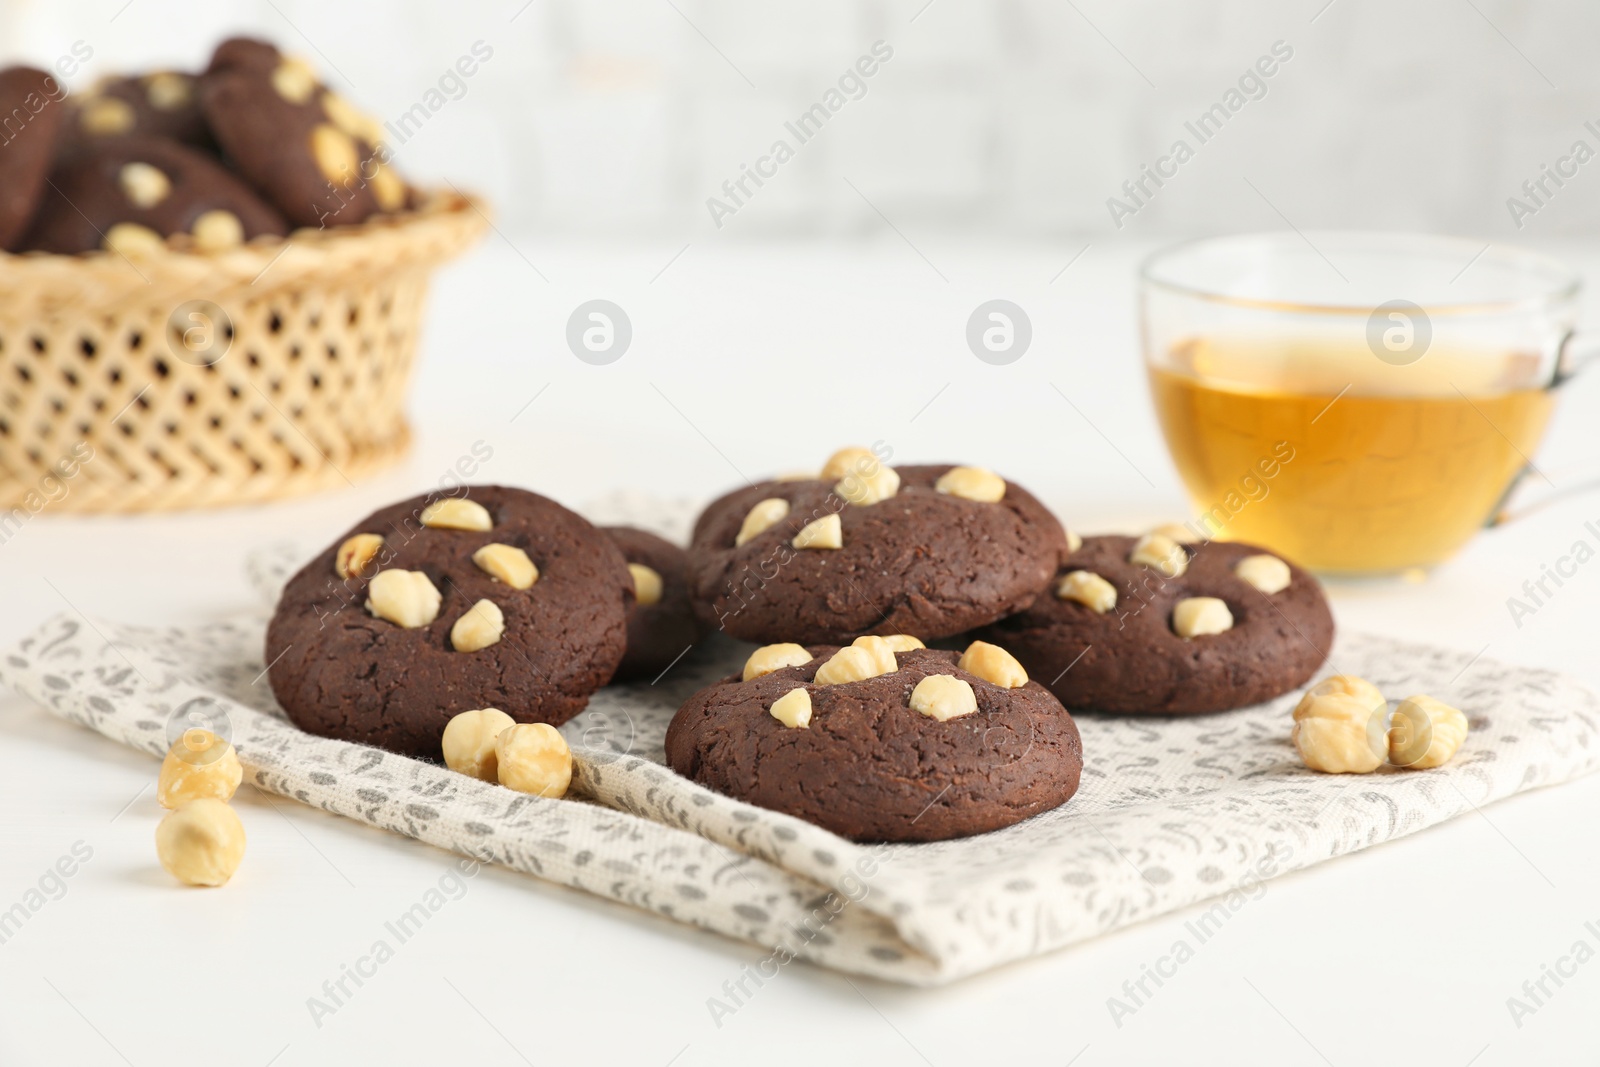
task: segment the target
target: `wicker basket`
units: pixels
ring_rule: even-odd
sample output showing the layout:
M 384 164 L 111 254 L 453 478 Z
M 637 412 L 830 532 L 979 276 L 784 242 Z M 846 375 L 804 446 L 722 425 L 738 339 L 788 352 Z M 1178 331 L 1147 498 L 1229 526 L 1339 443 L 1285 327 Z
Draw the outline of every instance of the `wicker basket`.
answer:
M 403 410 L 430 272 L 478 238 L 487 221 L 478 204 L 457 194 L 432 196 L 420 210 L 340 230 L 303 232 L 212 255 L 170 251 L 129 259 L 110 252 L 78 257 L 0 254 L 0 509 L 103 511 L 174 509 L 273 499 L 348 482 L 402 455 L 410 438 Z

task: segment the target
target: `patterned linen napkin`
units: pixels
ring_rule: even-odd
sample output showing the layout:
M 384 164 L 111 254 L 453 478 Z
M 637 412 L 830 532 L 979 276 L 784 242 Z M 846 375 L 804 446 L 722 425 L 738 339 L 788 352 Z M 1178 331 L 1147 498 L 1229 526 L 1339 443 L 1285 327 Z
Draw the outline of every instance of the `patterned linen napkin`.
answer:
M 1400 837 L 1524 790 L 1568 781 L 1600 767 L 1600 700 L 1579 683 L 1551 672 L 1508 666 L 1441 649 L 1349 634 L 1336 643 L 1329 669 L 1363 676 L 1393 696 L 1428 693 L 1464 709 L 1473 729 L 1452 764 L 1438 770 L 1329 777 L 1304 770 L 1287 739 L 1295 696 L 1219 715 L 1136 719 L 1079 715 L 1086 763 L 1079 793 L 1065 806 L 1002 831 L 956 841 L 911 845 L 857 845 L 801 821 L 722 797 L 681 778 L 663 766 L 662 740 L 672 713 L 692 691 L 738 669 L 749 648 L 720 637 L 701 645 L 656 683 L 609 687 L 562 730 L 575 752 L 574 799 L 551 800 L 514 793 L 419 760 L 305 734 L 284 720 L 261 674 L 265 614 L 195 629 L 149 628 L 65 615 L 48 622 L 0 660 L 0 679 L 67 719 L 160 758 L 173 717 L 225 715 L 248 779 L 263 789 L 444 848 L 769 948 L 753 970 L 760 981 L 794 958 L 907 984 L 934 985 L 1066 946 L 1209 898 L 1217 901 L 1194 921 L 1203 929 L 1219 927 L 1271 877 Z M 598 522 L 630 521 L 681 535 L 683 510 L 630 498 L 587 509 Z M 281 552 L 251 563 L 259 584 L 275 592 L 293 556 Z

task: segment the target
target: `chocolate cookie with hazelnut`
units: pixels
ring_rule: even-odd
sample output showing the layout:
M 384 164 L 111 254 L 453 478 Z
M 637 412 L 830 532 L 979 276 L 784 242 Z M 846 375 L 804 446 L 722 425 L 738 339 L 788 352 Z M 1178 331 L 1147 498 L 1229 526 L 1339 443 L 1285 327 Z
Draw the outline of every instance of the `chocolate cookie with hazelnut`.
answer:
M 310 733 L 368 744 L 408 755 L 438 760 L 445 727 L 458 712 L 496 707 L 519 723 L 561 724 L 583 710 L 591 694 L 608 681 L 622 659 L 634 585 L 621 552 L 608 536 L 556 502 L 530 492 L 506 487 L 471 486 L 452 495 L 430 494 L 395 503 L 366 517 L 289 580 L 268 628 L 265 653 L 272 690 L 293 723 Z
M 282 55 L 269 43 L 236 37 L 220 44 L 201 80 L 200 98 L 207 122 L 227 159 L 296 227 L 325 227 L 357 224 L 377 212 L 398 211 L 407 205 L 411 193 L 388 161 L 381 124 L 323 85 L 306 61 Z
M 107 247 L 129 255 L 165 247 L 169 236 L 199 251 L 222 251 L 263 235 L 282 235 L 287 231 L 283 218 L 219 163 L 196 150 L 162 138 L 129 137 L 109 139 L 73 156 L 58 167 L 23 248 L 69 255 Z
M 183 71 L 163 70 L 140 75 L 107 78 L 68 98 L 68 116 L 63 133 L 62 157 L 71 156 L 113 137 L 136 136 L 169 138 L 214 156 L 218 150 L 201 109 L 196 76 Z
M 703 633 L 690 597 L 686 575 L 687 559 L 684 549 L 648 531 L 630 527 L 616 526 L 601 528 L 621 548 L 634 582 L 635 600 L 628 614 L 627 651 L 612 681 L 623 682 L 656 677 L 690 650 Z
M 851 840 L 869 842 L 935 841 L 996 830 L 1059 806 L 1076 793 L 1082 768 L 1081 740 L 1073 719 L 1047 689 L 1030 680 L 1014 658 L 994 645 L 976 641 L 962 653 L 929 649 L 907 635 L 865 636 L 844 648 L 786 643 L 756 649 L 740 674 L 694 694 L 673 717 L 664 742 L 668 765 L 677 773 L 738 800 L 804 819 Z
M 33 68 L 16 66 L 0 70 L 0 117 L 4 118 L 0 144 L 0 250 L 11 251 L 17 249 L 41 201 L 55 155 L 65 112 L 66 90 L 50 73 Z
M 1266 701 L 1302 685 L 1325 661 L 1334 635 L 1334 621 L 1321 587 L 1311 575 L 1261 548 L 1237 542 L 1180 542 L 1168 533 L 1156 532 L 1141 537 L 1105 536 L 1084 538 L 1033 606 L 978 632 L 1007 648 L 1070 709 L 1125 713 L 1180 713 L 1221 711 Z
M 1027 607 L 1038 596 L 1067 550 L 1066 534 L 1057 520 L 1026 490 L 983 468 L 945 465 L 891 467 L 867 448 L 850 448 L 836 453 L 817 476 L 764 481 L 728 494 L 709 505 L 696 523 L 689 552 L 692 596 L 705 623 L 744 640 L 841 643 L 866 634 L 906 633 L 928 640 L 966 631 Z

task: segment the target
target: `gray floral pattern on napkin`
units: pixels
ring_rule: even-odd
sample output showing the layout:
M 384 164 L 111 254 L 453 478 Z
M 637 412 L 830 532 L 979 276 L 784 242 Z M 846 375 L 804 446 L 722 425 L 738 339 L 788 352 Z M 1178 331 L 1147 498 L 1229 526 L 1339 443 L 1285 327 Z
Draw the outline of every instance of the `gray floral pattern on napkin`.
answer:
M 1294 696 L 1220 715 L 1144 719 L 1079 715 L 1086 762 L 1080 793 L 1063 807 L 1002 831 L 962 840 L 916 845 L 858 845 L 798 820 L 712 794 L 662 766 L 662 738 L 673 711 L 693 689 L 737 669 L 750 647 L 719 637 L 693 652 L 657 683 L 606 688 L 562 731 L 575 749 L 575 798 L 551 800 L 522 795 L 448 771 L 440 765 L 303 733 L 284 719 L 262 677 L 264 614 L 192 629 L 138 627 L 68 615 L 55 618 L 0 658 L 0 679 L 62 717 L 158 758 L 166 751 L 168 720 L 195 708 L 225 715 L 249 780 L 264 790 L 432 844 L 767 948 L 773 966 L 798 956 L 837 969 L 913 984 L 937 984 L 1067 945 L 1213 897 L 1224 902 L 1271 877 L 1409 834 L 1515 793 L 1569 780 L 1600 767 L 1600 701 L 1584 687 L 1555 673 L 1509 666 L 1445 650 L 1356 635 L 1339 640 L 1331 663 L 1397 696 L 1426 692 L 1466 710 L 1473 730 L 1454 762 L 1438 770 L 1335 777 L 1306 771 L 1287 742 Z M 297 554 L 282 550 L 259 555 L 250 566 L 264 592 L 273 593 Z M 632 501 L 650 527 L 682 530 L 682 519 L 651 522 L 649 508 Z

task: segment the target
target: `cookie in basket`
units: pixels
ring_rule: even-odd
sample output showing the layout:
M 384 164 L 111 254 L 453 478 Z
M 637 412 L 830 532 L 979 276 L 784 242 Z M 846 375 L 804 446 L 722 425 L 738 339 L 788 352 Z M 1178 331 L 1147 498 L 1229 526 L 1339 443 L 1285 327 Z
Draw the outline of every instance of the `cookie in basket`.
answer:
M 633 586 L 622 553 L 605 534 L 553 500 L 514 487 L 472 486 L 452 495 L 430 494 L 395 503 L 361 521 L 288 581 L 268 628 L 265 651 L 271 688 L 292 721 L 306 732 L 375 746 L 408 755 L 437 760 L 445 725 L 458 712 L 494 707 L 520 722 L 559 725 L 577 714 L 622 661 Z
M 231 164 L 298 228 L 357 224 L 377 212 L 397 211 L 406 207 L 411 193 L 387 160 L 381 124 L 323 85 L 305 61 L 281 55 L 267 42 L 236 38 L 219 45 L 201 82 L 201 102 L 211 131 Z
M 1014 659 L 997 647 L 977 641 L 963 653 L 923 648 L 916 639 L 895 635 L 861 638 L 845 649 L 780 643 L 753 652 L 742 673 L 694 694 L 675 714 L 665 738 L 667 762 L 674 771 L 710 789 L 754 805 L 795 816 L 857 842 L 936 841 L 999 829 L 1063 804 L 1076 792 L 1082 768 L 1082 744 L 1074 720 L 1048 690 L 1029 679 Z
M 701 638 L 701 628 L 689 596 L 686 574 L 686 554 L 682 548 L 648 531 L 626 526 L 603 527 L 604 531 L 622 551 L 634 580 L 635 601 L 628 614 L 627 651 L 612 681 L 621 682 L 656 677 L 686 653 Z
M 908 633 L 926 640 L 963 632 L 1025 608 L 1033 602 L 1068 550 L 1061 524 L 1027 491 L 984 469 L 944 465 L 891 468 L 868 449 L 836 452 L 819 476 L 763 482 L 732 492 L 712 503 L 698 519 L 689 551 L 692 593 L 707 625 L 750 641 L 845 642 L 863 634 Z
M 69 156 L 111 137 L 134 136 L 165 137 L 215 155 L 216 147 L 201 109 L 196 76 L 182 71 L 164 70 L 140 75 L 107 78 L 70 98 L 62 154 Z
M 127 253 L 161 246 L 168 236 L 183 234 L 202 251 L 227 249 L 262 235 L 283 235 L 286 231 L 284 219 L 235 176 L 202 152 L 162 138 L 107 138 L 60 164 L 51 179 L 54 188 L 49 190 L 23 246 L 30 250 L 70 254 L 111 246 Z
M 12 67 L 0 71 L 0 115 L 7 119 L 0 131 L 0 250 L 11 251 L 18 248 L 43 195 L 65 115 L 63 87 L 50 74 L 34 68 Z
M 1236 542 L 1181 543 L 1160 533 L 1143 536 L 1089 536 L 1065 562 L 1051 587 L 1031 608 L 981 631 L 981 635 L 1007 648 L 1070 709 L 1124 713 L 1185 713 L 1222 711 L 1263 702 L 1302 686 L 1325 661 L 1336 627 L 1320 584 L 1303 570 L 1258 547 Z

